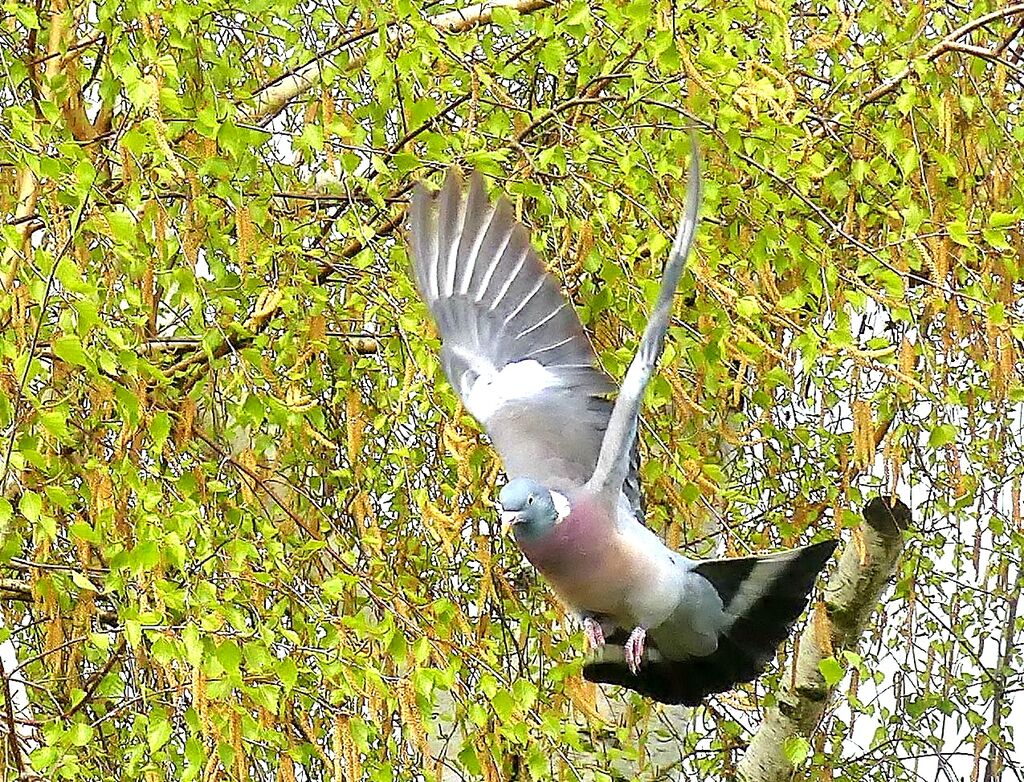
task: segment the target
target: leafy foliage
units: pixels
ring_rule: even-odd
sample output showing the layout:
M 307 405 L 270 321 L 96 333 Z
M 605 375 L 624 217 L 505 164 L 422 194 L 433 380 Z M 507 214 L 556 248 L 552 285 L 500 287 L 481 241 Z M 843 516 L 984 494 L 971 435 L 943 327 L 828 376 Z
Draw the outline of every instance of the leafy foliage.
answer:
M 787 740 L 786 756 L 838 779 L 915 779 L 915 762 L 994 775 L 1014 762 L 1010 712 L 1021 689 L 1021 461 L 1024 220 L 1019 13 L 949 36 L 997 7 L 728 1 L 706 8 L 640 0 L 494 8 L 479 26 L 447 16 L 457 4 L 269 2 L 5 1 L 0 163 L 2 226 L 0 567 L 3 626 L 29 703 L 5 745 L 5 767 L 54 779 L 610 779 L 613 775 L 727 777 L 781 675 L 713 701 L 686 720 L 638 701 L 612 712 L 579 677 L 581 640 L 512 547 L 493 533 L 498 462 L 444 380 L 397 231 L 409 186 L 458 162 L 484 171 L 508 194 L 590 329 L 606 369 L 621 378 L 653 295 L 681 198 L 688 127 L 699 128 L 705 163 L 705 217 L 659 378 L 649 393 L 643 442 L 649 523 L 688 552 L 744 552 L 837 532 L 855 546 L 857 509 L 871 492 L 899 493 L 915 508 L 917 524 L 897 581 L 862 651 L 825 661 L 821 672 L 842 691 L 815 738 Z

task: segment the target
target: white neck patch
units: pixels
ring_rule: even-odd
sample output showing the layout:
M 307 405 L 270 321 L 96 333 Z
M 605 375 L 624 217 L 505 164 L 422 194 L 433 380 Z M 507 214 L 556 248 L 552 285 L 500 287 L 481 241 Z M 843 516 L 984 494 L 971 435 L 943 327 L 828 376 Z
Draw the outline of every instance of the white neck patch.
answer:
M 570 514 L 571 508 L 568 499 L 561 493 L 554 491 L 549 491 L 555 508 L 558 515 L 555 524 L 559 523 L 565 519 Z

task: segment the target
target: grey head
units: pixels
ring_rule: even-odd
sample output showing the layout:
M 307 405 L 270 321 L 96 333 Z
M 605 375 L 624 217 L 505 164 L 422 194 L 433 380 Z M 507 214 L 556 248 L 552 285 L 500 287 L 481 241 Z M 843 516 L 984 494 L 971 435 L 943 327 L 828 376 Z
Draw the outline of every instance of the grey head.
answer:
M 502 510 L 501 516 L 503 532 L 511 529 L 517 539 L 535 539 L 549 531 L 557 522 L 559 514 L 550 491 L 533 479 L 520 477 L 512 480 L 501 489 L 498 500 Z

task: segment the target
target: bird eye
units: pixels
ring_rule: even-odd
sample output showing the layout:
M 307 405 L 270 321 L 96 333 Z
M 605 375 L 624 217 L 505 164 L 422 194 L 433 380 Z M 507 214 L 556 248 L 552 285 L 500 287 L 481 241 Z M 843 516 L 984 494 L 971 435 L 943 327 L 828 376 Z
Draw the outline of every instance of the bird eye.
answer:
M 534 502 L 534 496 L 532 495 L 531 494 L 528 498 L 528 504 L 532 505 Z

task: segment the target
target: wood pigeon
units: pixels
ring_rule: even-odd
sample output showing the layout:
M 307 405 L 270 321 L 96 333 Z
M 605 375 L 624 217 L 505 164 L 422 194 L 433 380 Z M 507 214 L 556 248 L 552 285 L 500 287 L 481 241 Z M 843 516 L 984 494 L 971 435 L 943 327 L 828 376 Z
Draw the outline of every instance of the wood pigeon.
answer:
M 500 490 L 501 518 L 526 556 L 562 600 L 579 615 L 593 652 L 583 669 L 588 680 L 625 686 L 661 702 L 695 705 L 705 696 L 757 678 L 805 607 L 812 585 L 837 545 L 834 540 L 765 556 L 705 561 L 691 560 L 672 550 L 642 523 L 636 452 L 637 419 L 644 392 L 661 353 L 676 285 L 693 243 L 700 201 L 699 161 L 694 142 L 685 207 L 663 275 L 658 297 L 634 358 L 612 404 L 614 386 L 602 369 L 575 313 L 534 252 L 527 230 L 515 221 L 508 200 L 489 201 L 479 173 L 466 183 L 453 167 L 438 194 L 417 184 L 410 203 L 408 237 L 416 284 L 437 325 L 442 340 L 441 365 L 469 412 L 482 424 L 499 453 L 510 481 Z

